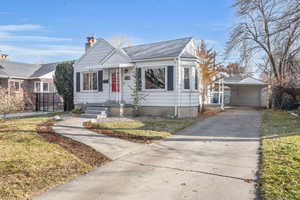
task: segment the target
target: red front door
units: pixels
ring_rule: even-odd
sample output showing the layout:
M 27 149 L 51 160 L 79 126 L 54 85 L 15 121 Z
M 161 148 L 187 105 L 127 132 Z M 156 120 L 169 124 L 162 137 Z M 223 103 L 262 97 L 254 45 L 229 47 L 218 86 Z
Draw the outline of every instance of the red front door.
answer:
M 119 78 L 119 74 L 118 72 L 114 72 L 111 74 L 111 78 L 112 82 L 111 81 L 112 86 L 111 89 L 112 87 L 112 92 L 119 92 L 120 90 L 120 86 L 119 82 L 120 84 Z

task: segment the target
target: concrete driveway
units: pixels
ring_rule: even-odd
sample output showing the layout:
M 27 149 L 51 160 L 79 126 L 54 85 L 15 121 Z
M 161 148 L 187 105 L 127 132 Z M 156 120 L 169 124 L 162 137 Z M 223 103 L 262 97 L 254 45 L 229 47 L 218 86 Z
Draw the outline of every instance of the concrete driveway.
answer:
M 201 200 L 239 200 L 256 199 L 256 194 L 255 183 L 258 166 L 259 133 L 260 119 L 260 112 L 253 110 L 227 110 L 227 111 L 198 123 L 194 126 L 181 132 L 158 143 L 150 145 L 142 150 L 133 154 L 126 155 L 84 176 L 82 176 L 66 184 L 59 186 L 40 196 L 33 199 L 53 200 L 55 199 L 72 200 L 93 200 L 97 199 L 110 200 L 154 200 L 158 199 L 167 200 L 180 200 L 184 199 Z

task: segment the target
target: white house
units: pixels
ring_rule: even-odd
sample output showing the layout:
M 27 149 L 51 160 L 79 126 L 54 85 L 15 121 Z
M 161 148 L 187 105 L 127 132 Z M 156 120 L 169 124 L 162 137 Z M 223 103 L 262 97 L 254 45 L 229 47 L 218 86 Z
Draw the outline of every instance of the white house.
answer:
M 201 103 L 201 96 L 199 93 L 200 82 L 197 64 L 199 61 L 194 54 L 194 43 L 191 37 L 141 45 L 137 45 L 124 48 L 115 48 L 108 42 L 100 38 L 88 37 L 86 48 L 86 53 L 78 60 L 74 63 L 74 102 L 76 107 L 86 109 L 88 115 L 92 116 L 98 113 L 96 108 L 109 110 L 111 115 L 131 115 L 133 99 L 132 94 L 136 80 L 141 94 L 146 97 L 140 104 L 143 114 L 148 115 L 165 116 L 188 117 L 193 117 L 197 116 L 199 107 Z

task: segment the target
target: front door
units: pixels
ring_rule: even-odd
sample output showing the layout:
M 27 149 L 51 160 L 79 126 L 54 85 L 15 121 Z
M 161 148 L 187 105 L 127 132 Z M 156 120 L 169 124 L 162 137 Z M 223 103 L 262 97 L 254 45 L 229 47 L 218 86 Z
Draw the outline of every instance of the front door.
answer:
M 110 100 L 117 103 L 121 102 L 122 98 L 121 97 L 121 86 L 120 88 L 121 82 L 120 84 L 121 76 L 121 70 L 117 69 L 111 69 L 110 72 Z

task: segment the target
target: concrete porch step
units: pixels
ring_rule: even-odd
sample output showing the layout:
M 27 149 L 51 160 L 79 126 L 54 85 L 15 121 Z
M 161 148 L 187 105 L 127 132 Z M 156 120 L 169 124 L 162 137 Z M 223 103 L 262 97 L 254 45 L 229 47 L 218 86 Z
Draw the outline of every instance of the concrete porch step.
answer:
M 109 109 L 106 107 L 101 107 L 89 106 L 85 109 L 87 110 L 94 111 L 106 111 Z
M 85 113 L 88 114 L 101 114 L 103 112 L 108 112 L 105 110 L 86 110 Z
M 97 118 L 97 114 L 89 114 L 86 113 L 79 115 L 83 118 Z

